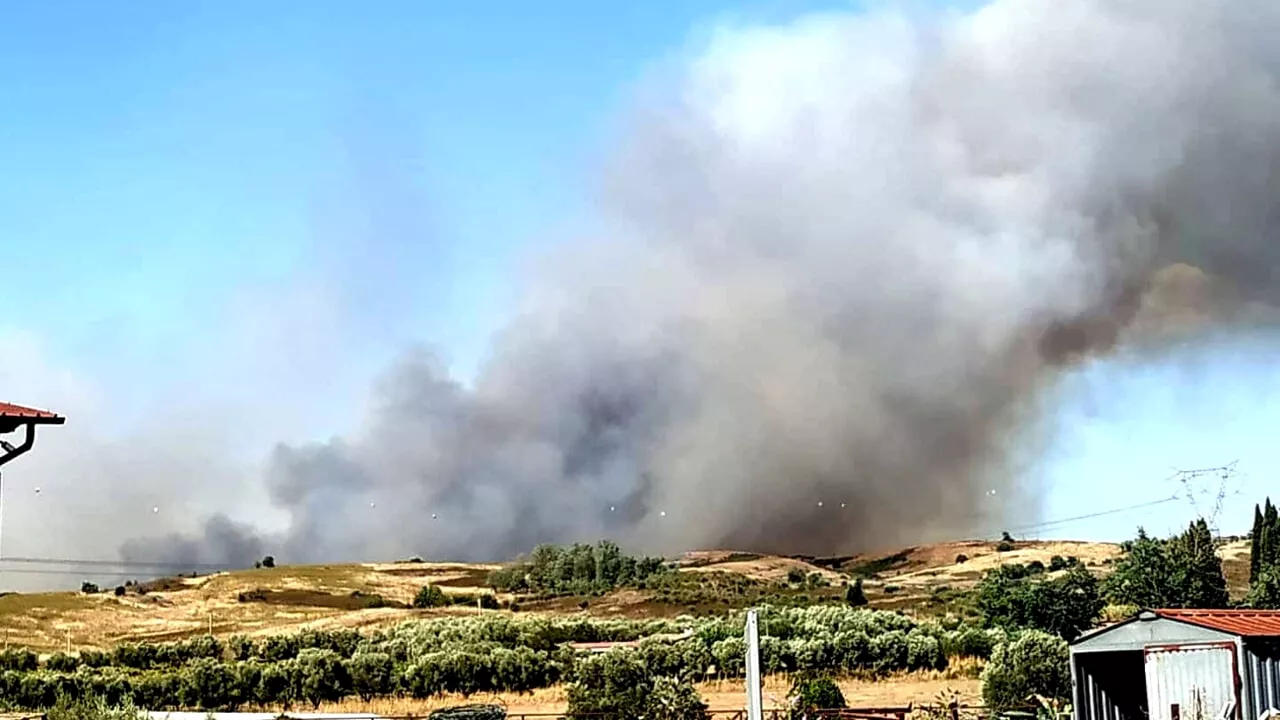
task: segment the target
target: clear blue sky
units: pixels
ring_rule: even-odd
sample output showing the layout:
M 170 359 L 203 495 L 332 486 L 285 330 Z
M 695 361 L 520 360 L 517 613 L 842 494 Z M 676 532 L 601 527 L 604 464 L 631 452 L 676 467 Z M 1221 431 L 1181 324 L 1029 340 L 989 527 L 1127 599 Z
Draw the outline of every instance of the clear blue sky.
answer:
M 427 340 L 445 353 L 462 376 L 471 373 L 510 293 L 511 267 L 521 249 L 550 234 L 580 199 L 578 181 L 619 103 L 649 64 L 677 48 L 698 26 L 726 16 L 770 19 L 843 2 L 693 0 L 616 4 L 573 0 L 548 3 L 498 2 L 262 3 L 243 0 L 185 3 L 137 2 L 126 12 L 99 3 L 55 1 L 10 7 L 0 28 L 0 247 L 6 258 L 5 309 L 14 324 L 38 330 L 50 354 L 116 387 L 149 387 L 161 399 L 201 373 L 201 342 L 215 342 L 231 306 L 246 314 L 266 287 L 339 273 L 365 281 L 348 289 L 352 320 L 344 335 L 370 357 L 351 374 L 365 375 L 408 340 Z M 371 284 L 368 274 L 341 270 L 376 246 L 378 258 L 395 257 L 403 274 Z
M 123 8 L 97 2 L 16 3 L 7 8 L 0 30 L 0 249 L 4 261 L 4 326 L 35 332 L 57 364 L 113 390 L 111 398 L 134 413 L 196 388 L 207 373 L 235 373 L 235 361 L 207 350 L 253 330 L 256 303 L 305 302 L 271 294 L 336 277 L 349 279 L 336 332 L 350 352 L 334 385 L 345 399 L 307 428 L 318 433 L 341 431 L 340 418 L 377 368 L 408 342 L 423 341 L 441 348 L 461 376 L 471 374 L 509 301 L 517 257 L 555 234 L 583 198 L 583 179 L 619 105 L 647 67 L 719 17 L 778 19 L 841 2 L 695 0 L 511 2 L 219 2 L 137 2 Z M 1061 518 L 1152 500 L 1177 489 L 1161 480 L 1176 468 L 1238 461 L 1249 476 L 1243 497 L 1251 505 L 1278 457 L 1267 428 L 1277 426 L 1263 399 L 1280 391 L 1280 372 L 1268 367 L 1266 349 L 1229 349 L 1230 361 L 1135 368 L 1116 363 L 1089 370 L 1069 390 L 1039 472 L 1055 482 L 1044 515 Z M 1187 519 L 1191 506 L 1180 500 L 1154 509 L 1063 526 L 1045 534 L 1125 537 L 1140 520 L 1162 532 Z M 358 271 L 373 247 L 386 276 Z

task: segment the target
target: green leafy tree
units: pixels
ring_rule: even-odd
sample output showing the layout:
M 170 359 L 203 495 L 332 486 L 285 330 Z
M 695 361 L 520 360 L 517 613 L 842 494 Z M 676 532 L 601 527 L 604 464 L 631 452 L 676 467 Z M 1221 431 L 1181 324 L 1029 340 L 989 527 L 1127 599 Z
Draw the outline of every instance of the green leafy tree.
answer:
M 1256 609 L 1280 609 L 1280 569 L 1273 567 L 1269 567 L 1259 571 L 1251 584 L 1249 592 L 1245 600 L 1245 606 Z
M 237 661 L 231 665 L 234 678 L 233 696 L 229 704 L 232 709 L 245 705 L 258 704 L 262 673 L 265 665 L 259 661 Z
M 287 711 L 298 698 L 294 681 L 294 660 L 266 663 L 263 667 L 259 679 L 257 699 L 261 704 L 269 706 L 278 706 Z
M 309 648 L 301 651 L 295 661 L 295 682 L 299 698 L 308 701 L 317 709 L 322 702 L 339 700 L 349 693 L 350 682 L 346 667 L 337 653 L 331 650 Z
M 377 696 L 387 695 L 391 693 L 395 685 L 394 661 L 390 655 L 380 652 L 361 652 L 354 655 L 350 662 L 350 674 L 353 691 L 366 702 Z
M 0 670 L 19 672 L 29 672 L 38 669 L 38 655 L 26 649 L 6 649 L 0 652 Z
M 1116 563 L 1114 572 L 1107 579 L 1104 590 L 1106 595 L 1116 604 L 1152 608 L 1225 608 L 1229 602 L 1221 561 L 1216 555 L 1215 544 L 1206 522 L 1202 519 L 1192 523 L 1184 533 L 1166 541 L 1150 538 L 1140 527 L 1137 539 L 1128 545 L 1128 553 Z
M 845 600 L 848 605 L 852 607 L 861 607 L 868 604 L 868 600 L 865 594 L 863 586 L 863 580 L 858 578 L 846 588 Z
M 509 565 L 489 575 L 489 584 L 498 591 L 517 592 L 534 592 L 547 595 L 588 594 L 604 592 L 620 587 L 634 586 L 666 570 L 661 558 L 626 556 L 617 545 L 610 541 L 601 541 L 595 545 L 577 544 L 566 547 L 543 545 L 536 547 L 527 559 Z
M 1138 528 L 1137 539 L 1127 544 L 1126 554 L 1116 562 L 1113 573 L 1107 578 L 1104 589 L 1106 594 L 1114 603 L 1149 608 L 1171 607 L 1170 598 L 1177 592 L 1171 585 L 1173 567 L 1163 541 L 1149 537 L 1143 528 Z
M 1191 524 L 1185 532 L 1167 544 L 1174 573 L 1171 579 L 1173 587 L 1177 589 L 1177 596 L 1171 599 L 1178 603 L 1177 607 L 1198 608 L 1229 608 L 1227 585 L 1220 558 L 1217 556 L 1215 542 L 1205 520 L 1200 518 Z
M 190 664 L 182 673 L 181 702 L 183 706 L 198 708 L 204 710 L 216 710 L 228 707 L 235 695 L 236 677 L 227 665 L 211 658 L 199 658 Z
M 639 720 L 643 718 L 670 718 L 674 720 L 705 720 L 706 706 L 699 697 L 689 677 L 673 677 L 654 674 L 637 651 L 627 650 L 610 652 L 584 659 L 574 669 L 574 680 L 568 691 L 570 717 L 601 714 L 620 720 Z
M 1063 639 L 1043 632 L 1033 630 L 1022 633 L 1013 641 L 999 645 L 981 674 L 983 702 L 991 710 L 1002 711 L 1025 707 L 1038 695 L 1050 699 L 1068 699 L 1071 688 L 1068 645 Z
M 586 714 L 604 714 L 623 720 L 637 720 L 643 716 L 652 682 L 647 669 L 638 654 L 627 651 L 606 653 L 586 658 L 574 668 L 575 680 L 568 689 L 568 710 L 570 716 L 580 716 Z
M 442 607 L 449 605 L 450 601 L 447 595 L 439 587 L 429 584 L 422 587 L 416 595 L 413 601 L 413 607 L 420 609 Z
M 1066 640 L 1072 640 L 1093 625 L 1105 605 L 1097 579 L 1082 566 L 1074 566 L 1057 578 L 1028 580 L 1024 570 L 1009 565 L 988 573 L 979 586 L 977 604 L 985 626 L 1011 630 L 1034 629 L 1052 633 Z

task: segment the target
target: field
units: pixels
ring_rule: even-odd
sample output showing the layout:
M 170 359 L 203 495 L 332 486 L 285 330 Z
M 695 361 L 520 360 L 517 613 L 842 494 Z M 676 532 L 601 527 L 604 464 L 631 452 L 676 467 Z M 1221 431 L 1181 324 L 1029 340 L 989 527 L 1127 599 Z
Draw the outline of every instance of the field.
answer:
M 980 704 L 980 686 L 975 666 L 961 666 L 944 672 L 928 672 L 904 674 L 879 680 L 840 679 L 838 683 L 850 707 L 898 707 L 932 702 L 941 693 L 955 694 L 963 704 Z M 425 701 L 403 698 L 375 700 L 366 703 L 354 698 L 342 702 L 321 705 L 319 711 L 341 713 L 375 713 L 387 716 L 402 716 L 427 712 L 438 708 L 478 702 L 492 702 L 505 705 L 510 713 L 549 714 L 565 712 L 567 702 L 566 692 L 558 687 L 521 695 L 474 696 L 470 698 L 459 696 L 446 696 Z M 741 709 L 745 703 L 745 690 L 742 682 L 716 681 L 698 684 L 699 694 L 712 710 Z M 783 707 L 791 679 L 783 676 L 769 676 L 763 680 L 762 697 L 765 710 Z
M 107 649 L 121 642 L 172 641 L 211 633 L 223 639 L 236 635 L 259 637 L 318 629 L 371 629 L 391 627 L 409 620 L 468 614 L 511 613 L 516 596 L 494 593 L 487 583 L 489 574 L 500 566 L 408 561 L 399 563 L 278 567 L 147 582 L 122 592 L 18 594 L 0 595 L 0 627 L 7 647 L 26 647 L 43 654 L 90 649 Z M 713 615 L 763 602 L 802 605 L 843 601 L 846 584 L 860 578 L 871 608 L 898 610 L 917 618 L 948 614 L 963 616 L 972 612 L 972 589 L 985 572 L 1003 563 L 1050 563 L 1053 556 L 1074 557 L 1096 574 L 1105 575 L 1122 550 L 1113 544 L 1078 542 L 1020 542 L 1000 553 L 991 542 L 954 542 L 839 558 L 794 558 L 725 551 L 698 551 L 677 559 L 678 572 L 649 586 L 591 595 L 519 600 L 519 615 L 646 619 L 693 615 Z M 876 682 L 846 678 L 840 682 L 851 705 L 901 705 L 928 702 L 947 689 L 970 701 L 977 698 L 979 665 L 960 662 L 943 671 L 900 674 Z M 364 703 L 352 698 L 325 708 L 330 710 L 414 713 L 462 701 L 448 696 L 426 700 L 383 698 Z M 496 698 L 519 712 L 556 712 L 564 709 L 564 690 L 556 687 Z M 1242 596 L 1248 573 L 1248 543 L 1235 542 L 1220 549 L 1233 597 Z M 739 708 L 743 702 L 739 683 L 723 681 L 702 684 L 699 690 L 712 707 Z M 419 588 L 432 583 L 449 596 L 466 598 L 463 603 L 435 609 L 409 607 Z M 766 705 L 785 696 L 787 679 L 775 676 L 766 687 Z M 484 610 L 474 601 L 483 595 L 494 595 L 501 608 Z

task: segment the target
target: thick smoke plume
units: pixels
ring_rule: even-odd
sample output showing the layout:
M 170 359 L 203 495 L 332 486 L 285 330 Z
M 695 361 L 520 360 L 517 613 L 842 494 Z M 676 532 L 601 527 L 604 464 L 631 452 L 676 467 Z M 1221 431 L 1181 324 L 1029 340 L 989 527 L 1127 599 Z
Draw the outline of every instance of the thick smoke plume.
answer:
M 611 537 L 650 552 L 718 546 L 826 554 L 996 529 L 1011 508 L 1035 508 L 1017 473 L 1035 456 L 1043 393 L 1073 361 L 1123 346 L 1154 352 L 1210 323 L 1249 331 L 1276 298 L 1280 217 L 1280 5 L 1259 0 L 998 0 L 979 10 L 938 18 L 887 12 L 813 15 L 782 27 L 722 30 L 640 104 L 607 171 L 597 231 L 590 243 L 565 245 L 540 269 L 528 300 L 496 342 L 473 388 L 462 387 L 427 351 L 409 352 L 381 378 L 362 426 L 330 443 L 277 447 L 264 471 L 270 502 L 288 515 L 288 530 L 265 538 L 219 517 L 202 538 L 133 540 L 123 557 L 245 562 L 268 550 L 288 561 L 370 559 L 412 555 L 469 559 L 507 558 L 536 544 Z

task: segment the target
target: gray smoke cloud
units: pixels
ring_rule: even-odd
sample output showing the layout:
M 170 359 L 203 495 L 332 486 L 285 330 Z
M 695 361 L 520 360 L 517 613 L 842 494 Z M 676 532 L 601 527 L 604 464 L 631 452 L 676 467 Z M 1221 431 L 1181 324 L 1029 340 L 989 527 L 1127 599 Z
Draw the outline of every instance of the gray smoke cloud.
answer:
M 428 350 L 409 351 L 381 377 L 360 427 L 327 443 L 278 445 L 263 474 L 271 505 L 287 514 L 287 529 L 263 534 L 216 517 L 200 537 L 154 537 L 125 544 L 122 557 L 246 563 L 268 549 L 289 562 L 422 556 L 473 559 L 507 558 L 536 544 L 611 537 L 648 552 L 720 547 L 828 554 L 991 531 L 1013 511 L 1035 511 L 1035 489 L 1017 481 L 1039 448 L 1044 392 L 1078 359 L 1122 347 L 1157 353 L 1211 325 L 1248 331 L 1268 322 L 1278 289 L 1280 213 L 1280 6 L 1260 0 L 998 0 L 971 12 L 921 16 L 892 11 L 812 15 L 774 28 L 725 28 L 653 82 L 630 116 L 606 170 L 593 239 L 558 247 L 534 272 L 527 298 L 495 343 L 473 387 L 459 385 Z

